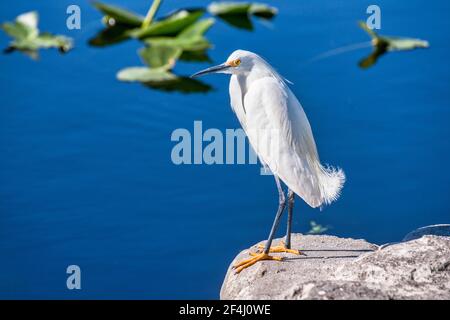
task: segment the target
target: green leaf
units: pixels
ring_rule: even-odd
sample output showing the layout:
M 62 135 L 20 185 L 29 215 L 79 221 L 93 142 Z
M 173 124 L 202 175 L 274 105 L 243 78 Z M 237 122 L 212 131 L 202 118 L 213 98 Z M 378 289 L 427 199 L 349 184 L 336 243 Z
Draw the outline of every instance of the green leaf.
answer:
M 278 9 L 274 7 L 269 6 L 265 4 L 257 3 L 252 3 L 250 7 L 249 12 L 250 14 L 263 18 L 267 19 L 271 19 L 273 17 L 278 13 Z
M 93 5 L 106 16 L 109 18 L 113 18 L 116 24 L 121 24 L 134 27 L 140 27 L 144 21 L 144 17 L 141 16 L 129 11 L 119 7 L 105 4 L 100 2 L 94 2 Z
M 363 29 L 366 33 L 367 32 L 371 38 L 376 39 L 378 38 L 378 36 L 373 30 L 368 27 L 366 23 L 362 21 L 358 21 L 358 24 L 362 30 Z
M 204 19 L 197 22 L 189 26 L 185 29 L 179 34 L 179 37 L 184 37 L 188 38 L 198 37 L 204 35 L 210 28 L 214 23 L 215 22 L 214 18 L 207 18 L 209 19 Z
M 156 46 L 152 46 L 144 48 L 139 51 L 139 55 L 140 55 L 145 64 L 152 68 L 161 68 L 167 70 L 172 69 L 175 64 L 176 60 L 181 56 L 182 50 L 176 47 Z
M 121 25 L 113 25 L 115 26 L 108 27 L 102 30 L 94 37 L 89 40 L 89 45 L 100 47 L 114 44 L 119 43 L 129 38 L 128 33 L 129 29 L 125 26 Z
M 359 66 L 364 69 L 366 69 L 374 65 L 380 57 L 389 51 L 397 51 L 412 50 L 418 48 L 426 48 L 429 46 L 428 42 L 423 40 L 406 38 L 390 37 L 379 36 L 378 38 L 373 40 L 374 48 L 371 54 L 359 62 Z
M 46 49 L 51 48 L 56 48 L 63 52 L 67 52 L 73 47 L 71 39 L 63 36 L 55 36 L 47 33 L 43 33 L 37 37 L 12 42 L 11 47 L 17 50 L 26 51 L 35 51 L 42 48 Z
M 359 62 L 359 66 L 364 69 L 366 69 L 374 65 L 380 57 L 389 51 L 397 51 L 412 50 L 418 48 L 429 48 L 429 42 L 424 40 L 419 39 L 398 37 L 390 36 L 381 36 L 375 33 L 374 31 L 367 27 L 366 23 L 359 21 L 358 23 L 361 28 L 369 34 L 372 39 L 373 50 L 371 54 Z
M 223 1 L 225 2 L 213 2 L 208 6 L 208 10 L 211 14 L 216 15 L 235 15 L 248 14 L 250 9 L 251 5 L 250 3 L 236 2 L 227 2 Z
M 260 3 L 240 2 L 229 2 L 225 1 L 223 2 L 213 2 L 208 6 L 208 10 L 211 14 L 220 16 L 231 15 L 253 15 L 265 18 L 271 18 L 276 15 L 278 11 L 277 8 L 264 4 Z
M 117 79 L 122 81 L 135 82 L 135 81 L 140 82 L 156 82 L 172 80 L 176 79 L 175 75 L 162 68 L 151 69 L 146 67 L 131 67 L 120 70 L 117 74 Z
M 137 38 L 142 39 L 149 37 L 160 36 L 173 36 L 178 34 L 187 27 L 192 24 L 196 21 L 203 15 L 204 11 L 202 10 L 181 10 L 176 12 L 161 20 L 153 22 L 148 28 L 130 30 L 130 36 Z
M 37 37 L 39 33 L 37 26 L 38 22 L 38 14 L 35 10 L 30 12 L 27 12 L 22 14 L 17 17 L 14 22 L 6 22 L 0 26 L 7 34 L 13 38 L 18 41 L 22 40 L 26 38 L 30 38 Z
M 13 41 L 11 42 L 7 52 L 11 52 L 15 50 L 19 50 L 33 58 L 39 57 L 36 51 L 42 48 L 57 48 L 62 52 L 66 52 L 72 48 L 72 39 L 59 35 L 53 35 L 49 33 L 39 33 L 38 26 L 38 13 L 34 11 L 19 15 L 13 23 L 9 22 L 2 24 L 1 27 L 5 32 L 13 38 Z
M 197 22 L 193 24 L 180 33 L 177 37 L 159 37 L 149 38 L 145 41 L 152 46 L 156 46 L 173 47 L 181 49 L 184 51 L 197 51 L 204 50 L 212 46 L 202 35 L 212 26 L 214 22 L 214 18 L 209 18 Z
M 329 228 L 330 227 L 325 227 L 319 224 L 318 224 L 314 221 L 310 221 L 310 224 L 311 228 L 308 232 L 308 234 L 320 234 L 326 232 Z
M 261 18 L 270 19 L 277 14 L 278 11 L 277 8 L 269 6 L 265 4 L 260 3 L 240 2 L 212 2 L 208 7 L 208 11 L 212 14 L 217 16 L 230 25 L 240 29 L 249 30 L 253 30 L 253 26 L 249 16 L 253 15 Z
M 72 39 L 64 36 L 58 35 L 53 35 L 49 33 L 41 33 L 34 41 L 37 47 L 42 48 L 58 48 L 60 51 L 65 52 L 69 51 L 73 46 L 73 44 Z
M 387 46 L 387 50 L 390 51 L 411 50 L 417 48 L 425 48 L 429 47 L 428 41 L 419 39 L 401 37 L 391 36 L 380 36 L 377 34 L 366 25 L 366 23 L 359 21 L 358 23 L 360 27 L 370 35 L 373 40 L 373 46 Z
M 202 37 L 186 38 L 182 37 L 178 38 L 178 37 L 174 38 L 168 37 L 160 37 L 156 38 L 152 38 L 145 41 L 152 46 L 159 46 L 174 47 L 179 48 L 185 51 L 191 51 L 204 50 L 211 47 L 211 45 L 206 39 Z
M 387 52 L 387 43 L 383 42 L 381 42 L 385 45 L 381 45 L 375 46 L 373 51 L 370 55 L 363 59 L 359 62 L 359 66 L 364 69 L 366 69 L 374 65 L 381 56 Z
M 254 30 L 252 22 L 250 19 L 249 15 L 245 14 L 246 15 L 219 15 L 218 17 L 230 25 L 239 29 L 241 29 L 250 31 Z
M 210 63 L 212 62 L 211 58 L 207 55 L 207 50 L 198 50 L 194 51 L 183 51 L 182 55 L 178 59 L 181 60 L 188 62 L 206 62 Z
M 171 80 L 171 84 L 167 83 L 163 88 L 186 87 L 188 83 L 190 87 L 196 86 L 197 90 L 206 90 L 204 86 L 199 86 L 199 82 L 183 80 L 178 80 L 176 83 L 172 81 L 179 78 L 167 71 L 173 68 L 176 61 L 184 51 L 190 51 L 195 50 L 200 51 L 210 46 L 209 42 L 202 35 L 214 24 L 214 19 L 210 18 L 199 21 L 189 26 L 175 37 L 163 37 L 149 38 L 145 42 L 151 45 L 140 50 L 139 53 L 144 63 L 148 65 L 150 68 L 137 67 L 125 69 L 118 73 L 119 80 L 128 81 L 153 82 L 152 83 Z
M 31 29 L 36 30 L 38 27 L 39 16 L 37 12 L 35 11 L 30 11 L 17 16 L 16 21 L 22 24 Z
M 21 23 L 13 22 L 7 22 L 0 25 L 1 29 L 11 37 L 20 40 L 27 38 L 30 33 L 28 28 L 24 25 Z
M 388 42 L 388 50 L 390 51 L 411 50 L 418 48 L 427 48 L 430 46 L 429 45 L 428 41 L 423 40 L 419 39 L 408 38 L 392 37 L 382 37 L 384 40 Z

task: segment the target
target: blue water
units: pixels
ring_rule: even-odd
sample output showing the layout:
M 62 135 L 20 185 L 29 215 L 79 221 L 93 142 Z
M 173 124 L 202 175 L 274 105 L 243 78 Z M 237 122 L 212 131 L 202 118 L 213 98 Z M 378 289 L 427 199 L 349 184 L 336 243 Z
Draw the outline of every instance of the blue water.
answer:
M 69 35 L 75 39 L 76 48 L 64 57 L 53 51 L 43 51 L 38 63 L 19 53 L 0 56 L 0 298 L 218 298 L 221 283 L 230 262 L 239 251 L 267 237 L 277 205 L 277 195 L 272 176 L 259 176 L 259 165 L 173 165 L 170 156 L 173 145 L 169 135 L 177 128 L 193 129 L 193 120 L 203 120 L 203 128 L 237 128 L 238 123 L 229 107 L 228 78 L 222 75 L 202 79 L 215 89 L 205 94 L 168 93 L 117 81 L 114 74 L 121 68 L 140 64 L 136 51 L 141 46 L 136 40 L 101 49 L 90 47 L 86 42 L 101 28 L 100 15 L 85 1 L 79 1 L 82 11 L 82 30 L 70 31 L 65 28 L 66 9 L 73 1 L 30 1 L 0 3 L 0 21 L 10 20 L 22 12 L 35 8 L 41 15 L 41 29 Z M 382 11 L 382 34 L 402 35 L 427 39 L 431 45 L 430 49 L 384 55 L 371 69 L 361 70 L 356 63 L 371 51 L 366 48 L 307 64 L 315 55 L 341 46 L 367 41 L 369 37 L 356 26 L 356 20 L 365 19 L 369 1 L 268 1 L 279 8 L 279 15 L 270 23 L 255 22 L 253 32 L 237 30 L 219 20 L 207 35 L 215 47 L 208 52 L 214 63 L 221 63 L 234 49 L 241 48 L 260 53 L 294 84 L 292 88 L 302 103 L 310 120 L 323 162 L 343 167 L 348 178 L 340 200 L 322 211 L 312 209 L 297 200 L 294 219 L 294 232 L 308 232 L 311 219 L 331 228 L 328 233 L 343 237 L 363 238 L 376 243 L 400 240 L 407 232 L 424 225 L 450 222 L 448 162 L 450 162 L 450 80 L 449 1 L 377 1 Z M 73 263 L 82 269 L 82 289 L 70 291 L 66 288 L 66 267 Z M 187 75 L 210 65 L 206 63 L 178 63 L 176 73 Z M 146 12 L 149 1 L 116 1 L 138 12 Z M 183 6 L 186 1 L 165 1 L 161 14 Z M 10 40 L 1 32 L 0 43 L 4 48 Z M 202 5 L 205 1 L 191 1 L 191 6 Z

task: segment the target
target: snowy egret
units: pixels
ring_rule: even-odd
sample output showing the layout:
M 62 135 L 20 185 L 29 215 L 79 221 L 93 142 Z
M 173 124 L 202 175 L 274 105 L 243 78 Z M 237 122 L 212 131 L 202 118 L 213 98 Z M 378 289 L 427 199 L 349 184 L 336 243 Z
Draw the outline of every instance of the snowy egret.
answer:
M 330 203 L 338 198 L 345 179 L 344 172 L 340 169 L 321 165 L 309 121 L 301 105 L 284 80 L 266 61 L 256 54 L 248 51 L 236 50 L 229 57 L 225 63 L 195 73 L 192 77 L 213 73 L 220 73 L 231 74 L 229 90 L 232 108 L 247 135 L 249 142 L 263 164 L 271 170 L 274 176 L 279 195 L 279 206 L 266 244 L 256 253 L 249 253 L 252 257 L 234 265 L 237 273 L 261 260 L 282 260 L 282 257 L 269 255 L 269 253 L 278 252 L 300 254 L 300 251 L 291 249 L 291 228 L 295 193 L 299 196 L 309 205 L 314 208 Z M 273 238 L 286 205 L 286 198 L 280 180 L 287 186 L 288 210 L 287 231 L 284 244 L 271 248 Z

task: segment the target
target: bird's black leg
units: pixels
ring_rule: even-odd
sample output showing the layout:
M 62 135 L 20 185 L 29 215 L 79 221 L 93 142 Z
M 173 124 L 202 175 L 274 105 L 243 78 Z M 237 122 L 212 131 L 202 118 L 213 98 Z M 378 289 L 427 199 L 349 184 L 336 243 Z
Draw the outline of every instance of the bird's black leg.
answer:
M 286 202 L 285 196 L 279 179 L 278 176 L 274 175 L 279 195 L 279 204 L 277 212 L 270 232 L 269 237 L 265 245 L 264 249 L 264 253 L 267 254 L 271 251 L 270 250 L 271 244 L 276 231 L 279 224 L 280 219 L 283 213 L 285 208 Z
M 287 226 L 287 230 L 285 240 L 285 246 L 287 249 L 291 249 L 291 238 L 292 226 L 293 210 L 295 193 L 292 190 L 288 189 L 288 211 Z
M 283 257 L 277 256 L 273 256 L 269 255 L 270 252 L 279 253 L 291 253 L 299 255 L 301 253 L 297 250 L 293 250 L 286 247 L 282 246 L 271 247 L 272 241 L 278 226 L 286 204 L 286 200 L 279 178 L 275 175 L 276 184 L 278 189 L 279 195 L 279 204 L 277 212 L 268 238 L 265 246 L 258 246 L 258 250 L 264 250 L 256 253 L 250 252 L 251 258 L 240 261 L 232 267 L 236 269 L 236 274 L 247 268 L 251 266 L 257 262 L 263 260 L 272 260 L 281 261 Z M 290 223 L 288 220 L 288 226 L 289 243 L 290 241 Z M 293 192 L 291 197 L 289 198 L 292 199 L 292 206 L 293 204 Z M 291 212 L 291 218 L 292 216 L 292 210 Z
M 291 249 L 291 239 L 292 227 L 293 209 L 295 193 L 292 190 L 288 189 L 288 209 L 287 230 L 286 234 L 285 241 L 278 245 L 277 246 L 269 247 L 269 252 L 274 253 L 289 253 L 298 255 L 303 254 L 299 250 L 295 250 Z M 271 244 L 272 239 L 282 213 L 282 208 L 284 208 L 284 204 L 282 205 L 286 201 L 282 201 L 284 198 L 280 198 L 280 205 L 278 213 L 277 211 L 277 216 L 271 231 L 268 242 L 265 246 L 261 244 L 257 246 L 260 251 L 267 253 L 267 246 Z

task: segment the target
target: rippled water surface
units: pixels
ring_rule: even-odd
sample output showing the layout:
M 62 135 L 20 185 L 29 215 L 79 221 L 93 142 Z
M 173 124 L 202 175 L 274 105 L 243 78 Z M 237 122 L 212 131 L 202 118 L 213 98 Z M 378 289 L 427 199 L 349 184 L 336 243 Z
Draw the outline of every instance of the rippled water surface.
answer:
M 10 20 L 20 13 L 33 9 L 40 10 L 42 29 L 70 35 L 76 40 L 76 48 L 64 57 L 53 51 L 44 51 L 38 63 L 18 53 L 0 56 L 0 257 L 0 297 L 33 298 L 218 298 L 220 286 L 229 263 L 239 251 L 267 237 L 277 205 L 277 195 L 272 176 L 260 176 L 258 165 L 193 165 L 175 166 L 171 161 L 171 132 L 177 128 L 192 129 L 194 120 L 203 120 L 203 128 L 237 128 L 238 123 L 229 107 L 228 77 L 220 75 L 202 79 L 214 89 L 204 94 L 169 93 L 117 81 L 115 75 L 121 68 L 140 64 L 136 51 L 141 45 L 134 40 L 102 49 L 90 47 L 86 42 L 101 28 L 100 15 L 85 1 L 81 1 L 82 27 L 81 31 L 67 31 L 65 10 L 71 1 L 3 1 L 0 5 L 0 21 Z M 339 201 L 320 212 L 297 200 L 293 231 L 307 233 L 311 219 L 331 228 L 328 233 L 344 237 L 364 238 L 375 243 L 397 241 L 415 227 L 450 221 L 448 164 L 450 160 L 449 55 L 450 3 L 443 1 L 377 1 L 382 10 L 382 33 L 427 39 L 431 45 L 430 49 L 387 54 L 371 69 L 361 70 L 356 63 L 371 51 L 366 48 L 308 63 L 315 56 L 328 50 L 369 40 L 367 35 L 357 27 L 356 21 L 366 18 L 367 1 L 270 1 L 281 10 L 271 23 L 254 22 L 254 32 L 237 30 L 219 20 L 207 35 L 215 47 L 208 52 L 214 63 L 221 63 L 234 49 L 241 48 L 260 53 L 290 81 L 310 120 L 323 162 L 338 165 L 345 170 L 348 180 Z M 78 264 L 82 271 L 82 291 L 66 290 L 66 266 Z M 178 63 L 176 73 L 188 75 L 210 64 L 206 63 Z M 114 1 L 137 11 L 146 12 L 148 1 Z M 184 6 L 186 1 L 166 1 L 161 9 L 162 13 Z M 0 45 L 6 47 L 8 38 L 1 32 Z M 206 4 L 202 1 L 192 1 L 193 6 Z

